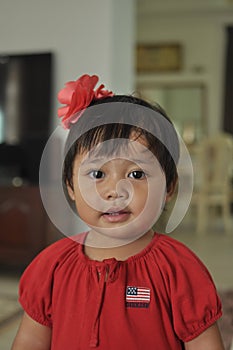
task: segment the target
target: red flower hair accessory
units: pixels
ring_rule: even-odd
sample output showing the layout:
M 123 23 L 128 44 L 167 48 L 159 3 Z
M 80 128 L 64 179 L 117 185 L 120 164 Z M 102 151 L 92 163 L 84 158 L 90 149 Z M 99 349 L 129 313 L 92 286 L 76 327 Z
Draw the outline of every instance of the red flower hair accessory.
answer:
M 75 81 L 71 81 L 66 83 L 64 88 L 58 93 L 58 98 L 59 102 L 66 105 L 58 109 L 58 114 L 59 118 L 62 118 L 62 123 L 65 129 L 69 129 L 72 124 L 76 123 L 81 116 L 85 109 L 89 106 L 92 101 L 104 98 L 109 96 L 113 96 L 112 91 L 104 90 L 104 86 L 102 83 L 94 92 L 94 89 L 99 79 L 98 76 L 94 75 L 92 76 L 85 74 Z

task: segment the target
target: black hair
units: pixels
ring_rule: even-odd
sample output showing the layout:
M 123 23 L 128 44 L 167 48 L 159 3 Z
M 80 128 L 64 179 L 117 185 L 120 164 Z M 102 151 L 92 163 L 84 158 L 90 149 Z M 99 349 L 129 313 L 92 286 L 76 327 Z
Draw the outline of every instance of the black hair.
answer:
M 133 132 L 136 132 L 137 137 L 142 137 L 147 141 L 147 146 L 157 158 L 166 176 L 166 183 L 168 193 L 177 180 L 177 171 L 176 166 L 179 156 L 179 143 L 177 134 L 171 121 L 168 117 L 163 109 L 158 105 L 153 105 L 143 99 L 129 95 L 115 95 L 112 97 L 108 97 L 93 101 L 76 123 L 71 126 L 66 143 L 63 173 L 63 184 L 66 189 L 67 184 L 73 189 L 72 176 L 73 178 L 73 167 L 75 156 L 89 151 L 101 142 L 117 138 L 128 140 Z M 107 151 L 110 153 L 115 152 L 114 148 Z M 113 122 L 109 123 L 110 118 Z

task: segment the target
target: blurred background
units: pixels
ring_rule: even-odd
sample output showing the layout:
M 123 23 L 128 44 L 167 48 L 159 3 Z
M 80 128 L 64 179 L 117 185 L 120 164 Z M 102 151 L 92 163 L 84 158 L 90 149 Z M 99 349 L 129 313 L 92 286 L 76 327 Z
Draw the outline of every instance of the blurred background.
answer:
M 39 251 L 62 236 L 47 216 L 40 199 L 38 173 L 41 155 L 47 139 L 58 124 L 56 112 L 58 105 L 56 94 L 68 80 L 74 80 L 84 73 L 98 75 L 107 88 L 117 93 L 133 93 L 160 104 L 167 112 L 184 141 L 192 159 L 194 171 L 194 190 L 189 209 L 183 221 L 171 235 L 184 242 L 199 255 L 209 269 L 220 292 L 232 292 L 233 285 L 233 119 L 233 0 L 69 0 L 63 3 L 52 0 L 31 1 L 27 0 L 15 2 L 0 0 L 0 345 L 3 350 L 9 350 L 19 322 L 20 309 L 17 302 L 17 287 L 21 273 Z M 169 216 L 169 206 L 158 224 L 158 230 L 163 231 Z M 232 329 L 225 325 L 226 346 L 230 348 Z M 231 293 L 229 304 L 233 315 L 233 298 Z M 54 159 L 58 150 L 54 149 Z M 231 326 L 233 320 L 229 315 Z

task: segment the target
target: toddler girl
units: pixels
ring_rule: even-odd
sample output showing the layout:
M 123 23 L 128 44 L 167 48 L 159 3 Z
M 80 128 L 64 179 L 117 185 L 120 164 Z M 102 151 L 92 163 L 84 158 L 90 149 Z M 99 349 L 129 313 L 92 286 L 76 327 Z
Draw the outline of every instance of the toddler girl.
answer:
M 168 236 L 154 232 L 153 226 L 175 189 L 177 181 L 177 164 L 179 157 L 179 145 L 177 136 L 172 124 L 164 112 L 158 107 L 136 97 L 114 94 L 104 89 L 103 85 L 94 90 L 98 80 L 96 76 L 85 75 L 74 82 L 69 82 L 58 96 L 61 103 L 66 104 L 59 111 L 63 126 L 70 130 L 66 143 L 63 173 L 63 184 L 67 199 L 80 217 L 91 228 L 87 232 L 63 239 L 53 244 L 40 253 L 28 267 L 21 278 L 19 300 L 25 312 L 13 345 L 12 350 L 74 350 L 101 349 L 176 350 L 180 349 L 197 350 L 222 350 L 223 346 L 216 321 L 221 317 L 221 304 L 211 277 L 204 265 L 187 247 Z

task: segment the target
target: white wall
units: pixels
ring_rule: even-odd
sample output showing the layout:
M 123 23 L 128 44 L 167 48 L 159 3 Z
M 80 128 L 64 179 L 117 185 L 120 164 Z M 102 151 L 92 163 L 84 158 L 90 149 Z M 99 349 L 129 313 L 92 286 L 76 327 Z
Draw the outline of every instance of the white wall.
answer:
M 134 61 L 135 29 L 134 25 L 135 21 L 134 0 L 68 0 L 64 1 L 50 0 L 22 0 L 18 1 L 8 0 L 0 0 L 0 54 L 32 53 L 50 51 L 54 53 L 55 62 L 54 71 L 54 90 L 52 115 L 55 126 L 58 122 L 56 111 L 58 104 L 56 97 L 57 93 L 68 80 L 74 80 L 84 73 L 100 75 L 100 83 L 104 83 L 106 88 L 118 93 L 127 93 L 132 92 L 134 85 Z M 84 228 L 78 227 L 77 232 Z
M 134 23 L 135 21 L 134 0 L 117 0 L 68 0 L 64 1 L 48 0 L 22 0 L 18 1 L 6 0 L 0 0 L 0 54 L 9 53 L 18 53 L 51 51 L 55 54 L 54 87 L 54 107 L 53 114 L 55 119 L 57 105 L 56 98 L 57 91 L 63 86 L 66 81 L 75 79 L 80 75 L 86 73 L 100 75 L 100 82 L 105 84 L 107 88 L 117 92 L 129 92 L 133 90 L 134 83 L 133 70 L 133 53 L 135 33 Z
M 54 106 L 53 115 L 56 121 L 56 94 L 66 81 L 74 79 L 83 73 L 98 74 L 101 80 L 106 86 L 116 92 L 134 92 L 134 49 L 135 41 L 142 42 L 179 42 L 183 45 L 184 51 L 183 69 L 179 75 L 173 74 L 160 75 L 156 78 L 168 80 L 200 81 L 206 84 L 208 91 L 207 102 L 208 122 L 210 133 L 220 128 L 223 108 L 222 104 L 224 75 L 225 45 L 225 37 L 224 28 L 226 24 L 233 24 L 233 16 L 232 7 L 228 9 L 218 7 L 224 0 L 205 1 L 204 10 L 197 10 L 197 6 L 204 3 L 200 0 L 197 4 L 192 1 L 170 0 L 168 3 L 160 0 L 136 0 L 140 11 L 137 21 L 135 15 L 135 0 L 69 0 L 62 2 L 51 0 L 22 0 L 18 1 L 6 0 L 0 0 L 0 53 L 19 53 L 45 51 L 53 51 L 55 56 Z M 194 70 L 199 67 L 203 70 L 198 73 Z M 208 11 L 209 4 L 215 5 Z M 176 11 L 176 2 L 179 6 L 179 11 Z M 172 8 L 168 12 L 168 4 Z M 138 28 L 135 34 L 136 22 Z M 194 6 L 193 10 L 187 6 Z M 153 12 L 150 8 L 153 3 Z
M 215 5 L 220 5 L 221 1 L 215 1 L 213 8 L 204 7 L 206 9 L 198 8 L 196 3 L 194 8 L 188 6 L 187 1 L 184 9 L 181 8 L 180 0 L 173 1 L 173 7 L 169 10 L 165 8 L 165 1 L 163 7 L 160 0 L 153 1 L 153 11 L 151 6 L 152 2 L 147 0 L 147 11 L 143 5 L 143 1 L 139 0 L 139 5 L 141 5 L 141 9 L 138 15 L 138 29 L 137 38 L 139 43 L 158 43 L 165 42 L 169 43 L 173 42 L 180 43 L 183 48 L 183 65 L 182 70 L 178 73 L 155 74 L 147 79 L 158 81 L 185 82 L 189 83 L 194 82 L 200 82 L 206 85 L 207 89 L 206 108 L 208 129 L 209 133 L 213 133 L 221 128 L 222 123 L 223 111 L 225 50 L 225 25 L 233 25 L 233 8 L 224 6 L 220 7 Z M 175 2 L 179 3 L 179 12 L 175 7 Z M 158 7 L 156 9 L 156 3 L 158 3 Z

